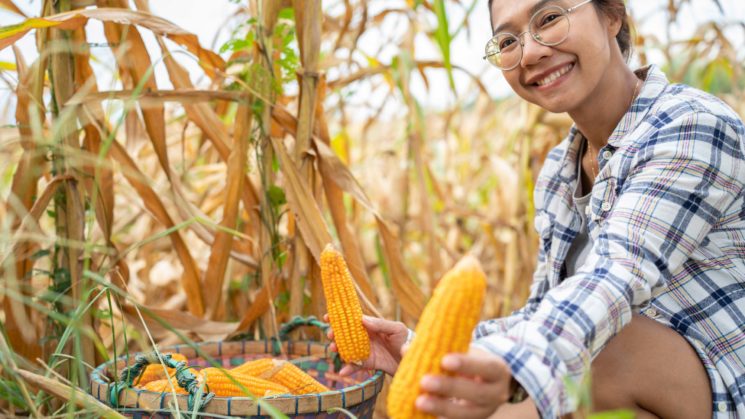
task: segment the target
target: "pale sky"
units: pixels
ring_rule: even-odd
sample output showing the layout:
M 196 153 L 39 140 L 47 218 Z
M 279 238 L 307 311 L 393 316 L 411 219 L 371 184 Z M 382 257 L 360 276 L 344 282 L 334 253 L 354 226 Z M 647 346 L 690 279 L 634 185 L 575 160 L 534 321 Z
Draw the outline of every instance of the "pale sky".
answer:
M 155 15 L 163 17 L 197 35 L 205 47 L 216 49 L 230 36 L 225 29 L 227 21 L 239 6 L 227 0 L 150 0 L 150 7 Z M 452 62 L 462 66 L 477 74 L 493 96 L 498 97 L 510 93 L 499 72 L 489 66 L 482 60 L 483 46 L 490 34 L 484 2 L 472 16 L 470 38 L 463 34 L 454 40 L 452 46 Z M 684 8 L 679 24 L 671 29 L 673 36 L 677 38 L 690 34 L 697 25 L 708 20 L 745 22 L 745 0 L 720 0 L 725 10 L 724 15 L 711 6 L 712 0 L 692 0 L 691 7 Z M 433 87 L 428 93 L 418 77 L 413 78 L 412 87 L 418 99 L 427 107 L 440 108 L 454 100 L 443 72 L 430 72 L 430 86 L 443 86 L 439 88 Z M 664 17 L 655 11 L 667 6 L 667 0 L 630 0 L 629 4 L 635 16 L 640 19 L 645 32 L 654 32 L 664 39 Z M 427 40 L 417 39 L 417 59 L 440 59 L 440 53 Z M 13 123 L 12 112 L 2 109 L 8 101 L 9 87 L 0 81 L 0 125 Z M 17 42 L 28 64 L 36 57 L 33 32 Z M 88 41 L 92 43 L 105 43 L 101 22 L 90 20 L 87 27 Z M 41 0 L 14 0 L 17 5 L 30 15 L 37 15 Z M 106 47 L 92 50 L 100 59 L 99 69 L 113 66 L 113 58 Z M 360 45 L 372 54 L 379 46 L 374 33 L 369 33 L 360 40 Z M 404 0 L 375 0 L 370 3 L 371 8 L 377 9 L 404 4 Z M 18 23 L 22 18 L 0 10 L 0 26 Z M 159 51 L 151 34 L 143 29 L 142 33 L 153 57 L 159 57 Z M 181 60 L 192 71 L 194 82 L 199 82 L 200 71 L 194 62 L 180 54 Z M 156 66 L 156 74 L 159 87 L 165 89 L 172 88 L 163 70 L 158 71 Z M 459 8 L 448 8 L 450 22 L 458 22 L 463 18 Z M 11 48 L 0 51 L 0 62 L 15 62 Z M 469 81 L 464 77 L 456 77 L 457 91 L 464 91 Z M 391 48 L 376 58 L 383 62 L 389 62 L 395 51 Z M 99 88 L 104 89 L 116 89 L 113 85 L 99 78 Z M 323 3 L 327 6 L 337 4 L 339 0 L 327 0 Z M 741 28 L 736 34 L 744 46 L 743 32 Z M 397 31 L 394 26 L 385 30 Z

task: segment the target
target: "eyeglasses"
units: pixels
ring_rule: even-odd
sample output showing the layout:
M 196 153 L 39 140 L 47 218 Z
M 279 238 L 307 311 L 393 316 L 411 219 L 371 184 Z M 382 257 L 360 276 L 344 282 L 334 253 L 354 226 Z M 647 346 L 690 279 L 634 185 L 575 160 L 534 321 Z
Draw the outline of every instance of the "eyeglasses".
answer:
M 495 66 L 504 71 L 511 70 L 518 66 L 522 59 L 524 46 L 523 35 L 528 32 L 535 41 L 544 46 L 555 46 L 566 40 L 569 34 L 570 28 L 569 15 L 582 6 L 591 2 L 593 0 L 586 0 L 568 9 L 555 5 L 546 7 L 533 14 L 529 22 L 528 31 L 516 35 L 509 33 L 500 33 L 491 38 L 486 45 L 484 59 Z

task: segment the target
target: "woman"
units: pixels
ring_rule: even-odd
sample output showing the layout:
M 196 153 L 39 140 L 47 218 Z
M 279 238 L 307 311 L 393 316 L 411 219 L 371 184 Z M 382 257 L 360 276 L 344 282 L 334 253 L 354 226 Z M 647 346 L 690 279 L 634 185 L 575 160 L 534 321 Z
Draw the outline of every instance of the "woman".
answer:
M 626 64 L 630 51 L 630 34 L 623 0 L 490 0 L 491 22 L 495 35 L 487 44 L 486 58 L 500 69 L 514 91 L 524 99 L 553 112 L 568 112 L 574 123 L 566 139 L 549 154 L 536 184 L 536 226 L 541 238 L 539 259 L 527 305 L 507 318 L 480 323 L 469 355 L 446 355 L 442 365 L 455 376 L 427 376 L 420 385 L 427 392 L 416 400 L 419 410 L 451 418 L 511 417 L 557 417 L 574 411 L 578 404 L 571 391 L 589 374 L 594 410 L 633 409 L 639 418 L 745 417 L 745 149 L 745 126 L 735 113 L 718 99 L 690 87 L 670 84 L 654 65 L 634 72 Z M 407 329 L 400 323 L 368 318 L 364 320 L 373 340 L 374 353 L 364 366 L 395 373 Z

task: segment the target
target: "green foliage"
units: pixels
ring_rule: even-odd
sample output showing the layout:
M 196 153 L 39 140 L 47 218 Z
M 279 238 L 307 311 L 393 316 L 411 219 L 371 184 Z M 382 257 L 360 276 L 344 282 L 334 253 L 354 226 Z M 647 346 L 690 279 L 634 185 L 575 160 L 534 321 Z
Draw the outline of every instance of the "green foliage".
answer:
M 444 0 L 434 0 L 434 8 L 436 15 L 438 24 L 434 35 L 438 46 L 442 54 L 444 63 L 447 73 L 451 88 L 455 92 L 455 86 L 452 71 L 452 65 L 450 55 L 450 47 L 452 42 L 452 38 L 449 30 L 449 26 L 445 7 Z
M 15 406 L 15 407 L 23 409 L 26 405 L 18 385 L 17 382 L 7 380 L 3 379 L 0 379 L 0 400 L 5 400 L 9 402 Z
M 275 80 L 271 77 L 267 77 L 267 70 L 257 62 L 248 66 L 242 73 L 242 78 L 250 85 L 261 91 L 261 86 L 270 85 L 276 94 L 283 94 L 285 84 L 296 82 L 296 73 L 300 65 L 297 49 L 296 32 L 294 20 L 294 12 L 292 8 L 284 8 L 279 13 L 277 23 L 270 39 L 273 44 L 273 48 L 277 48 L 278 56 L 272 60 L 279 70 L 279 80 Z M 219 52 L 246 53 L 237 57 L 236 62 L 246 60 L 245 56 L 255 48 L 262 29 L 257 19 L 253 17 L 240 24 L 232 33 L 231 38 L 220 47 Z M 233 90 L 241 87 L 233 85 Z

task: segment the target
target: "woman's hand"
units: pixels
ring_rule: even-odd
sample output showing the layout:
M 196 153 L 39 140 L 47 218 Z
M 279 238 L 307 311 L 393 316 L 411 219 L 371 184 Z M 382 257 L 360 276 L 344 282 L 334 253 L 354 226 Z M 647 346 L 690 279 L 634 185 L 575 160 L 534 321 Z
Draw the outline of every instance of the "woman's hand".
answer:
M 439 417 L 472 419 L 489 417 L 503 404 L 509 399 L 510 387 L 512 377 L 509 368 L 501 358 L 481 350 L 471 349 L 468 354 L 449 354 L 442 358 L 442 368 L 455 376 L 435 375 L 427 375 L 420 381 L 421 389 L 428 393 L 419 396 L 416 401 L 416 406 L 419 410 Z
M 362 322 L 368 333 L 371 343 L 371 352 L 370 357 L 359 366 L 350 364 L 345 365 L 340 371 L 340 375 L 348 375 L 361 368 L 366 369 L 381 370 L 393 376 L 401 360 L 401 349 L 407 339 L 408 333 L 408 328 L 402 323 L 369 316 L 363 316 Z M 328 338 L 333 341 L 335 337 L 331 329 L 327 334 Z M 331 343 L 329 349 L 333 351 L 337 351 L 336 343 Z M 324 315 L 324 320 L 328 322 L 328 315 Z

